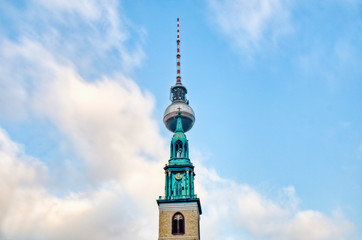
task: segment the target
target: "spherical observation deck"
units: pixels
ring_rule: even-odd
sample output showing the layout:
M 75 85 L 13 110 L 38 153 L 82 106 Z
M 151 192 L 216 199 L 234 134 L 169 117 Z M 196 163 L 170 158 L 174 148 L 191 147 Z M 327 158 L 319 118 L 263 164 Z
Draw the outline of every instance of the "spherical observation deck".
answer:
M 174 102 L 170 105 L 169 105 L 165 111 L 163 119 L 165 125 L 171 132 L 175 132 L 177 122 L 177 118 L 180 114 L 182 120 L 182 124 L 184 132 L 185 132 L 189 131 L 192 127 L 195 121 L 195 115 L 191 107 L 186 103 L 179 101 L 181 102 Z

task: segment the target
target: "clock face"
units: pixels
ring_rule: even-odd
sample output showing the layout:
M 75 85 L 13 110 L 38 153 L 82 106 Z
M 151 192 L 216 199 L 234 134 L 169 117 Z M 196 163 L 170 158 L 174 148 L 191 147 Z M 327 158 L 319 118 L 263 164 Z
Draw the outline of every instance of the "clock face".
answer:
M 175 175 L 175 179 L 177 180 L 181 180 L 183 176 L 182 174 L 178 173 Z

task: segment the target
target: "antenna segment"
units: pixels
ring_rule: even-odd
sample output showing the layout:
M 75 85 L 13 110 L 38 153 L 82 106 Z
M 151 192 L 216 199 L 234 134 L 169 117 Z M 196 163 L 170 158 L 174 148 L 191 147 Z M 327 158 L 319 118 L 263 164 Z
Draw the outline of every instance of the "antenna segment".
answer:
M 176 80 L 177 78 L 177 84 L 181 84 L 180 67 L 180 46 L 179 29 L 179 18 L 177 18 L 177 75 Z

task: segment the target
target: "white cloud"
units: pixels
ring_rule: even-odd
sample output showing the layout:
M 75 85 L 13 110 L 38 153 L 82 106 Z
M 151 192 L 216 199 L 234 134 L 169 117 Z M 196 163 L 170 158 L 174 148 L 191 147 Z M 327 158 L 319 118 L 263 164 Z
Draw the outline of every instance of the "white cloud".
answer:
M 34 2 L 36 2 L 52 11 L 53 14 L 59 14 L 59 18 L 62 18 L 62 13 L 66 12 L 76 14 L 80 14 L 83 18 L 91 20 L 95 20 L 99 18 L 101 15 L 101 11 L 104 7 L 106 4 L 99 2 L 101 1 L 95 0 L 81 0 L 77 1 L 65 0 L 55 0 L 51 1 L 43 0 L 38 0 Z M 114 1 L 109 1 L 109 3 L 113 4 L 116 2 Z
M 324 240 L 336 240 L 345 239 L 353 226 L 339 213 L 333 213 L 332 216 L 328 216 L 318 211 L 310 210 L 301 210 L 298 205 L 299 201 L 295 194 L 294 187 L 288 187 L 282 190 L 283 194 L 283 201 L 269 198 L 263 195 L 252 187 L 246 184 L 241 184 L 221 177 L 213 170 L 208 169 L 201 165 L 196 167 L 199 173 L 197 179 L 198 193 L 202 198 L 202 202 L 204 206 L 204 214 L 202 217 L 202 226 L 206 229 L 202 229 L 203 237 L 207 239 L 219 239 L 227 236 L 231 239 L 239 239 L 237 235 L 244 232 L 248 233 L 251 239 L 259 238 L 264 239 L 277 239 L 300 240 L 305 239 Z M 231 234 L 236 231 L 238 234 Z
M 76 65 L 78 70 L 84 75 L 97 75 L 97 71 L 88 68 L 91 65 L 97 65 L 97 69 L 103 68 L 102 71 L 110 71 L 109 66 L 127 72 L 140 65 L 144 57 L 144 53 L 142 49 L 143 40 L 146 32 L 142 27 L 134 26 L 123 13 L 118 1 L 112 0 L 107 1 L 97 0 L 82 0 L 78 1 L 66 0 L 57 0 L 53 1 L 41 0 L 34 0 L 33 4 L 29 4 L 29 8 L 26 13 L 22 12 L 17 13 L 22 20 L 20 28 L 24 36 L 28 36 L 41 42 L 47 49 L 59 53 L 56 55 L 71 59 Z M 34 25 L 40 25 L 40 28 L 35 29 Z
M 134 237 L 138 239 L 149 239 L 152 228 L 158 227 L 155 223 L 151 224 L 147 220 L 149 213 L 135 203 L 130 195 L 122 188 L 121 184 L 108 182 L 91 191 L 76 193 L 71 193 L 63 198 L 57 197 L 49 193 L 42 178 L 47 175 L 45 166 L 35 159 L 28 159 L 15 143 L 11 141 L 1 128 L 0 133 L 0 181 L 2 192 L 0 199 L 0 239 L 95 239 L 130 239 Z
M 154 169 L 157 165 L 161 170 L 160 159 L 166 158 L 167 154 L 164 147 L 165 141 L 159 136 L 157 124 L 151 117 L 155 102 L 149 93 L 143 93 L 133 81 L 122 76 L 111 79 L 106 77 L 92 83 L 87 82 L 79 76 L 72 66 L 62 64 L 56 61 L 53 55 L 36 42 L 26 40 L 18 45 L 10 43 L 2 44 L 7 51 L 14 50 L 11 54 L 7 55 L 7 63 L 3 63 L 5 68 L 13 69 L 9 72 L 17 72 L 24 77 L 23 82 L 29 81 L 21 87 L 28 92 L 27 107 L 31 114 L 48 118 L 69 138 L 78 154 L 85 160 L 93 175 L 102 178 L 121 176 L 125 178 L 134 178 L 135 174 L 130 174 L 129 167 L 137 169 Z M 31 73 L 17 69 L 15 62 L 21 57 L 26 69 L 32 69 Z M 133 189 L 137 186 L 134 181 L 129 181 Z M 7 83 L 8 76 L 2 76 L 3 82 Z M 32 85 L 32 89 L 26 89 L 26 85 Z M 125 164 L 129 168 L 123 168 Z
M 156 123 L 151 117 L 153 106 L 153 100 L 149 93 L 144 94 L 132 81 L 121 76 L 116 79 L 105 78 L 92 83 L 85 82 L 70 65 L 62 64 L 55 60 L 52 54 L 35 42 L 24 40 L 21 44 L 5 43 L 0 53 L 6 52 L 7 63 L 3 65 L 11 73 L 17 72 L 22 76 L 24 85 L 18 86 L 27 92 L 26 107 L 30 114 L 50 119 L 56 127 L 65 134 L 87 167 L 88 172 L 78 173 L 86 175 L 93 185 L 92 189 L 74 193 L 69 189 L 70 193 L 60 198 L 51 193 L 54 189 L 48 190 L 48 181 L 40 181 L 48 176 L 45 166 L 35 159 L 28 164 L 17 155 L 23 155 L 16 144 L 12 142 L 2 133 L 1 138 L 1 182 L 3 186 L 0 200 L 2 207 L 0 211 L 3 215 L 0 223 L 1 235 L 11 239 L 37 239 L 41 237 L 49 239 L 130 239 L 134 236 L 138 239 L 149 239 L 157 227 L 157 220 L 150 224 L 151 219 L 156 217 L 157 208 L 155 201 L 157 194 L 162 194 L 162 165 L 160 160 L 167 157 L 163 139 L 159 136 Z M 22 59 L 24 69 L 19 69 L 15 63 L 18 59 Z M 10 76 L 2 76 L 2 82 L 6 84 L 11 82 L 6 80 Z M 44 166 L 42 172 L 35 167 Z M 29 90 L 28 85 L 34 86 Z M 32 69 L 30 73 L 25 69 Z
M 130 167 L 130 175 L 139 172 L 147 172 L 147 176 L 140 175 L 139 181 L 144 184 L 134 192 L 124 186 L 126 179 L 121 178 L 117 181 L 104 181 L 100 186 L 89 191 L 68 194 L 62 198 L 53 195 L 46 189 L 47 170 L 45 166 L 37 160 L 26 156 L 16 143 L 11 141 L 3 130 L 0 130 L 0 182 L 2 186 L 2 193 L 0 199 L 0 235 L 5 239 L 37 239 L 41 237 L 47 239 L 128 239 L 144 239 L 155 238 L 157 233 L 157 209 L 153 196 L 155 192 L 160 192 L 160 182 L 152 183 L 152 178 L 157 174 L 155 169 L 144 170 L 134 169 L 130 162 L 124 163 L 124 167 Z M 253 237 L 265 237 L 262 239 L 319 239 L 344 239 L 352 226 L 338 212 L 330 217 L 316 211 L 309 210 L 305 211 L 295 208 L 295 190 L 291 187 L 287 187 L 285 197 L 290 199 L 290 204 L 282 206 L 277 202 L 267 198 L 248 185 L 237 183 L 219 176 L 215 170 L 210 170 L 199 164 L 197 168 L 198 176 L 196 180 L 198 193 L 202 201 L 204 212 L 201 219 L 202 223 L 202 237 L 209 239 L 238 239 L 238 234 L 234 235 L 235 232 L 249 232 Z M 147 159 L 142 163 L 147 165 Z
M 211 13 L 210 19 L 216 26 L 229 40 L 231 44 L 241 48 L 245 50 L 252 52 L 259 49 L 261 45 L 271 44 L 275 43 L 278 38 L 291 30 L 291 26 L 289 18 L 289 1 L 279 0 L 258 0 L 254 1 L 242 0 L 210 0 L 208 1 Z
M 59 176 L 49 176 L 50 168 L 57 165 L 47 165 L 35 159 L 29 164 L 18 156 L 21 152 L 15 143 L 3 136 L 0 146 L 13 146 L 13 156 L 8 147 L 4 148 L 0 160 L 2 166 L 1 183 L 5 186 L 0 197 L 1 208 L 0 239 L 132 239 L 147 239 L 156 237 L 157 219 L 157 207 L 155 200 L 162 191 L 162 165 L 161 160 L 167 157 L 165 142 L 159 135 L 156 122 L 151 117 L 154 105 L 153 97 L 148 93 L 143 93 L 134 82 L 120 74 L 116 74 L 112 77 L 102 77 L 90 82 L 85 81 L 77 71 L 85 65 L 89 70 L 94 63 L 91 58 L 104 57 L 101 52 L 114 48 L 118 49 L 125 66 L 134 66 L 137 62 L 137 47 L 135 54 L 129 54 L 130 50 L 124 46 L 128 33 L 121 27 L 115 2 L 98 2 L 101 7 L 101 17 L 82 16 L 95 29 L 86 36 L 76 40 L 76 33 L 63 37 L 57 29 L 40 29 L 43 33 L 30 36 L 26 34 L 16 41 L 1 38 L 0 56 L 1 68 L 0 84 L 4 93 L 0 95 L 0 116 L 8 116 L 18 118 L 18 113 L 23 113 L 20 119 L 24 121 L 32 121 L 43 118 L 48 120 L 66 136 L 85 166 L 85 171 L 77 173 L 86 177 L 76 177 L 63 169 L 58 170 L 66 181 L 86 181 L 87 188 L 78 190 L 66 189 L 55 189 L 57 184 L 49 185 L 55 181 L 63 181 Z M 58 15 L 56 21 L 65 21 L 64 16 L 76 18 L 78 8 L 70 5 L 62 6 L 56 5 L 54 10 Z M 82 47 L 87 41 L 86 37 L 91 39 L 88 45 L 94 54 L 79 55 L 78 47 Z M 41 20 L 28 17 L 27 27 L 31 28 L 33 23 Z M 49 16 L 49 26 L 55 25 L 53 17 L 47 12 L 42 13 Z M 75 16 L 63 15 L 56 10 L 72 12 Z M 99 21 L 109 26 L 99 28 Z M 70 165 L 78 163 L 66 161 L 70 168 L 75 168 Z M 42 171 L 38 170 L 37 165 L 43 166 Z M 86 183 L 78 182 L 82 186 Z M 60 196 L 53 195 L 60 192 Z

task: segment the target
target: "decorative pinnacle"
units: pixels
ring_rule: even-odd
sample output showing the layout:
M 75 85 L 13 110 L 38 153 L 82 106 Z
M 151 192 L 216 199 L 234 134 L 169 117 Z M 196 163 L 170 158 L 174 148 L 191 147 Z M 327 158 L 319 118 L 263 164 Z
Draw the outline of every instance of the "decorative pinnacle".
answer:
M 177 78 L 177 84 L 181 84 L 180 67 L 180 47 L 179 30 L 179 18 L 177 18 L 177 75 L 176 80 Z

